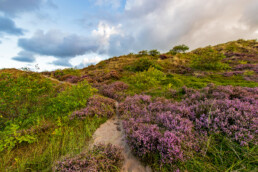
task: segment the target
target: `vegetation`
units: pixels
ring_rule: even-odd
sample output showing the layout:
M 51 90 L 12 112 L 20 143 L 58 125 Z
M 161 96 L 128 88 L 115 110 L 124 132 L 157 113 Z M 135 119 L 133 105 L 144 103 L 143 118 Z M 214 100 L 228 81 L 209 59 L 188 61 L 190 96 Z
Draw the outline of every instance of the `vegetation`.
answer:
M 173 47 L 174 48 L 170 50 L 169 53 L 174 54 L 174 55 L 178 53 L 184 53 L 189 50 L 189 47 L 183 44 L 182 45 L 178 45 Z
M 121 149 L 112 145 L 98 145 L 93 148 L 89 145 L 92 135 L 99 126 L 119 112 L 126 140 L 132 152 L 136 157 L 155 171 L 257 171 L 257 122 L 258 72 L 258 45 L 257 40 L 238 40 L 222 44 L 201 48 L 188 52 L 189 48 L 185 45 L 176 46 L 166 54 L 160 54 L 158 50 L 144 50 L 136 54 L 131 53 L 120 57 L 114 57 L 83 69 L 69 69 L 38 73 L 27 70 L 7 69 L 0 70 L 0 171 L 71 171 L 76 169 L 102 171 L 120 171 L 124 160 Z M 116 109 L 117 100 L 120 108 Z

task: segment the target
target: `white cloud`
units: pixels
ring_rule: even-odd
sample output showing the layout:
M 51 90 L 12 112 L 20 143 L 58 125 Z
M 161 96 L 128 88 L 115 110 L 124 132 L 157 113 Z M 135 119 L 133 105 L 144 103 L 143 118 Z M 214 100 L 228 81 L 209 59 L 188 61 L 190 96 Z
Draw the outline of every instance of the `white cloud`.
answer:
M 121 5 L 121 0 L 95 0 L 95 4 L 101 6 L 106 5 L 110 5 L 114 8 L 119 8 Z

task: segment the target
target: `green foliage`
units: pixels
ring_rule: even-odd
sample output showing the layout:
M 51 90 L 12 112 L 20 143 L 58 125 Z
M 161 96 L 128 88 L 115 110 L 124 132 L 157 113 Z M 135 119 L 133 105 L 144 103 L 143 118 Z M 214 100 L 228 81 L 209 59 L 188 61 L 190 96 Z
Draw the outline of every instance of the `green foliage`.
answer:
M 148 51 L 146 50 L 141 50 L 143 51 L 139 51 L 138 54 L 142 56 L 144 55 L 148 55 Z
M 154 56 L 160 55 L 160 52 L 158 50 L 154 49 L 155 50 L 150 50 L 149 53 L 149 55 Z
M 86 104 L 89 97 L 91 97 L 96 90 L 91 87 L 86 81 L 83 81 L 76 85 L 73 85 L 60 93 L 55 97 L 50 100 L 50 104 L 48 106 L 47 114 L 53 117 L 54 116 L 65 115 L 72 111 L 73 111 L 80 108 L 85 107 Z
M 230 68 L 228 64 L 223 63 L 220 61 L 226 57 L 221 53 L 215 50 L 210 47 L 206 48 L 204 48 L 202 49 L 196 50 L 192 57 L 191 67 L 200 70 L 221 70 L 228 69 Z
M 135 72 L 141 72 L 147 70 L 151 67 L 155 68 L 160 70 L 161 68 L 157 63 L 150 59 L 145 57 L 146 58 L 141 58 L 137 60 L 132 64 L 130 65 L 125 67 L 125 69 Z
M 32 143 L 31 145 L 23 146 L 15 146 L 18 148 L 11 151 L 0 153 L 0 171 L 48 171 L 52 171 L 51 169 L 54 162 L 56 161 L 66 154 L 75 155 L 87 148 L 87 144 L 89 140 L 95 131 L 100 125 L 106 121 L 106 118 L 92 117 L 94 118 L 88 118 L 84 120 L 75 120 L 71 121 L 65 119 L 67 118 L 58 119 L 58 124 L 57 128 L 53 128 L 43 135 L 38 138 L 37 142 Z M 17 149 L 20 147 L 22 149 Z
M 174 54 L 174 55 L 178 53 L 185 53 L 188 49 L 189 51 L 189 47 L 183 44 L 182 45 L 178 45 L 173 47 L 174 48 L 169 51 L 170 54 Z
M 64 70 L 59 69 L 55 71 L 54 72 L 54 77 L 58 77 L 56 78 L 61 77 L 63 76 L 66 75 L 80 76 L 80 74 L 81 74 L 79 69 L 73 68 L 68 68 L 66 69 L 62 69 Z
M 152 67 L 151 67 L 146 71 L 136 73 L 133 77 L 128 78 L 128 82 L 136 88 L 142 90 L 148 89 L 152 87 L 158 86 L 161 82 L 161 81 L 166 79 L 166 75 L 161 71 Z
M 19 143 L 33 143 L 37 140 L 35 136 L 27 134 L 22 134 L 18 132 L 19 126 L 15 124 L 11 124 L 11 126 L 7 127 L 5 131 L 0 131 L 0 152 L 1 152 L 6 149 L 6 150 L 10 151 L 11 150 Z
M 10 120 L 15 118 L 26 119 L 32 114 L 42 110 L 42 108 L 46 103 L 49 99 L 53 92 L 54 91 L 52 82 L 49 79 L 43 78 L 37 73 L 26 73 L 19 76 L 15 76 L 11 74 L 6 73 L 2 73 L 0 76 L 0 113 L 4 119 Z
M 182 169 L 186 169 L 189 171 L 202 171 L 206 172 L 215 171 L 257 171 L 257 149 L 258 147 L 254 145 L 250 147 L 243 147 L 224 136 L 218 135 L 211 135 L 207 141 L 207 145 L 206 151 L 202 154 L 198 154 L 194 156 L 194 158 L 181 165 Z

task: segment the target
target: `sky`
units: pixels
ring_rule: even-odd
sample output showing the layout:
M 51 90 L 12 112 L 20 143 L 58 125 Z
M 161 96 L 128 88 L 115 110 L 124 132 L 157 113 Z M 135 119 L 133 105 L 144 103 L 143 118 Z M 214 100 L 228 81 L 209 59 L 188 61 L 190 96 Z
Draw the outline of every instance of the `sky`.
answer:
M 0 0 L 0 68 L 20 68 L 27 67 L 35 71 L 37 65 L 40 71 L 47 71 L 72 67 L 81 68 L 97 63 L 102 60 L 121 55 L 131 53 L 136 53 L 142 50 L 148 50 L 157 49 L 161 52 L 168 52 L 174 45 L 185 44 L 192 49 L 209 45 L 213 45 L 239 39 L 258 39 L 258 0 Z

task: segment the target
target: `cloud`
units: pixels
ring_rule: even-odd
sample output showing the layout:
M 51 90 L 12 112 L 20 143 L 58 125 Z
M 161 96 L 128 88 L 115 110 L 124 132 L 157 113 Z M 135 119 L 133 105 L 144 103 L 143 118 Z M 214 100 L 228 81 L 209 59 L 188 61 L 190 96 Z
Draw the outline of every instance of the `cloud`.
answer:
M 101 44 L 101 40 L 98 39 L 98 36 L 93 37 L 89 37 L 81 36 L 74 34 L 65 34 L 58 30 L 51 30 L 45 33 L 42 31 L 38 31 L 30 38 L 23 38 L 18 40 L 18 45 L 26 51 L 29 51 L 42 56 L 52 56 L 58 59 L 52 63 L 55 65 L 62 66 L 72 66 L 70 65 L 69 60 L 75 57 L 93 52 L 98 52 L 100 49 L 102 42 Z
M 132 52 L 137 52 L 143 49 L 158 49 L 163 52 L 167 51 L 177 44 L 186 44 L 190 46 L 190 48 L 194 48 L 211 44 L 215 44 L 237 39 L 242 38 L 246 39 L 257 38 L 258 34 L 254 32 L 258 29 L 257 11 L 258 9 L 257 0 L 209 0 L 164 0 L 160 1 L 154 0 L 127 0 L 125 6 L 124 12 L 123 13 L 109 19 L 104 15 L 101 22 L 109 23 L 109 26 L 115 28 L 119 27 L 119 33 L 110 35 L 106 40 L 108 47 L 105 52 L 111 56 L 115 56 Z
M 23 35 L 23 30 L 21 28 L 17 28 L 15 24 L 11 19 L 5 17 L 1 17 L 0 15 L 0 34 L 2 33 L 6 33 L 12 35 Z
M 33 53 L 25 51 L 22 51 L 18 53 L 18 56 L 12 58 L 13 60 L 23 62 L 29 62 L 30 63 L 35 62 L 35 58 Z
M 39 9 L 40 5 L 42 4 L 44 0 L 0 0 L 0 11 L 4 12 L 7 15 L 12 17 L 20 13 L 33 10 Z
M 121 0 L 95 0 L 95 4 L 99 6 L 104 6 L 109 5 L 114 8 L 119 8 L 121 5 Z
M 53 8 L 57 8 L 56 4 L 54 4 L 52 0 L 0 0 L 0 11 L 1 11 L 6 15 L 10 17 L 16 17 L 17 15 L 18 14 L 31 11 L 35 11 L 39 9 L 44 5 Z
M 97 41 L 92 38 L 88 37 L 85 37 L 74 34 L 65 34 L 60 31 L 56 30 L 51 30 L 45 33 L 42 31 L 37 31 L 32 38 L 25 38 L 19 39 L 18 44 L 20 47 L 28 51 L 29 51 L 42 55 L 49 56 L 53 56 L 59 58 L 76 57 L 74 56 L 82 55 L 89 52 L 93 52 L 97 51 L 99 47 Z
M 70 67 L 72 67 L 72 64 L 68 61 L 71 59 L 68 58 L 66 59 L 60 59 L 56 60 L 49 64 L 53 64 L 57 66 Z

